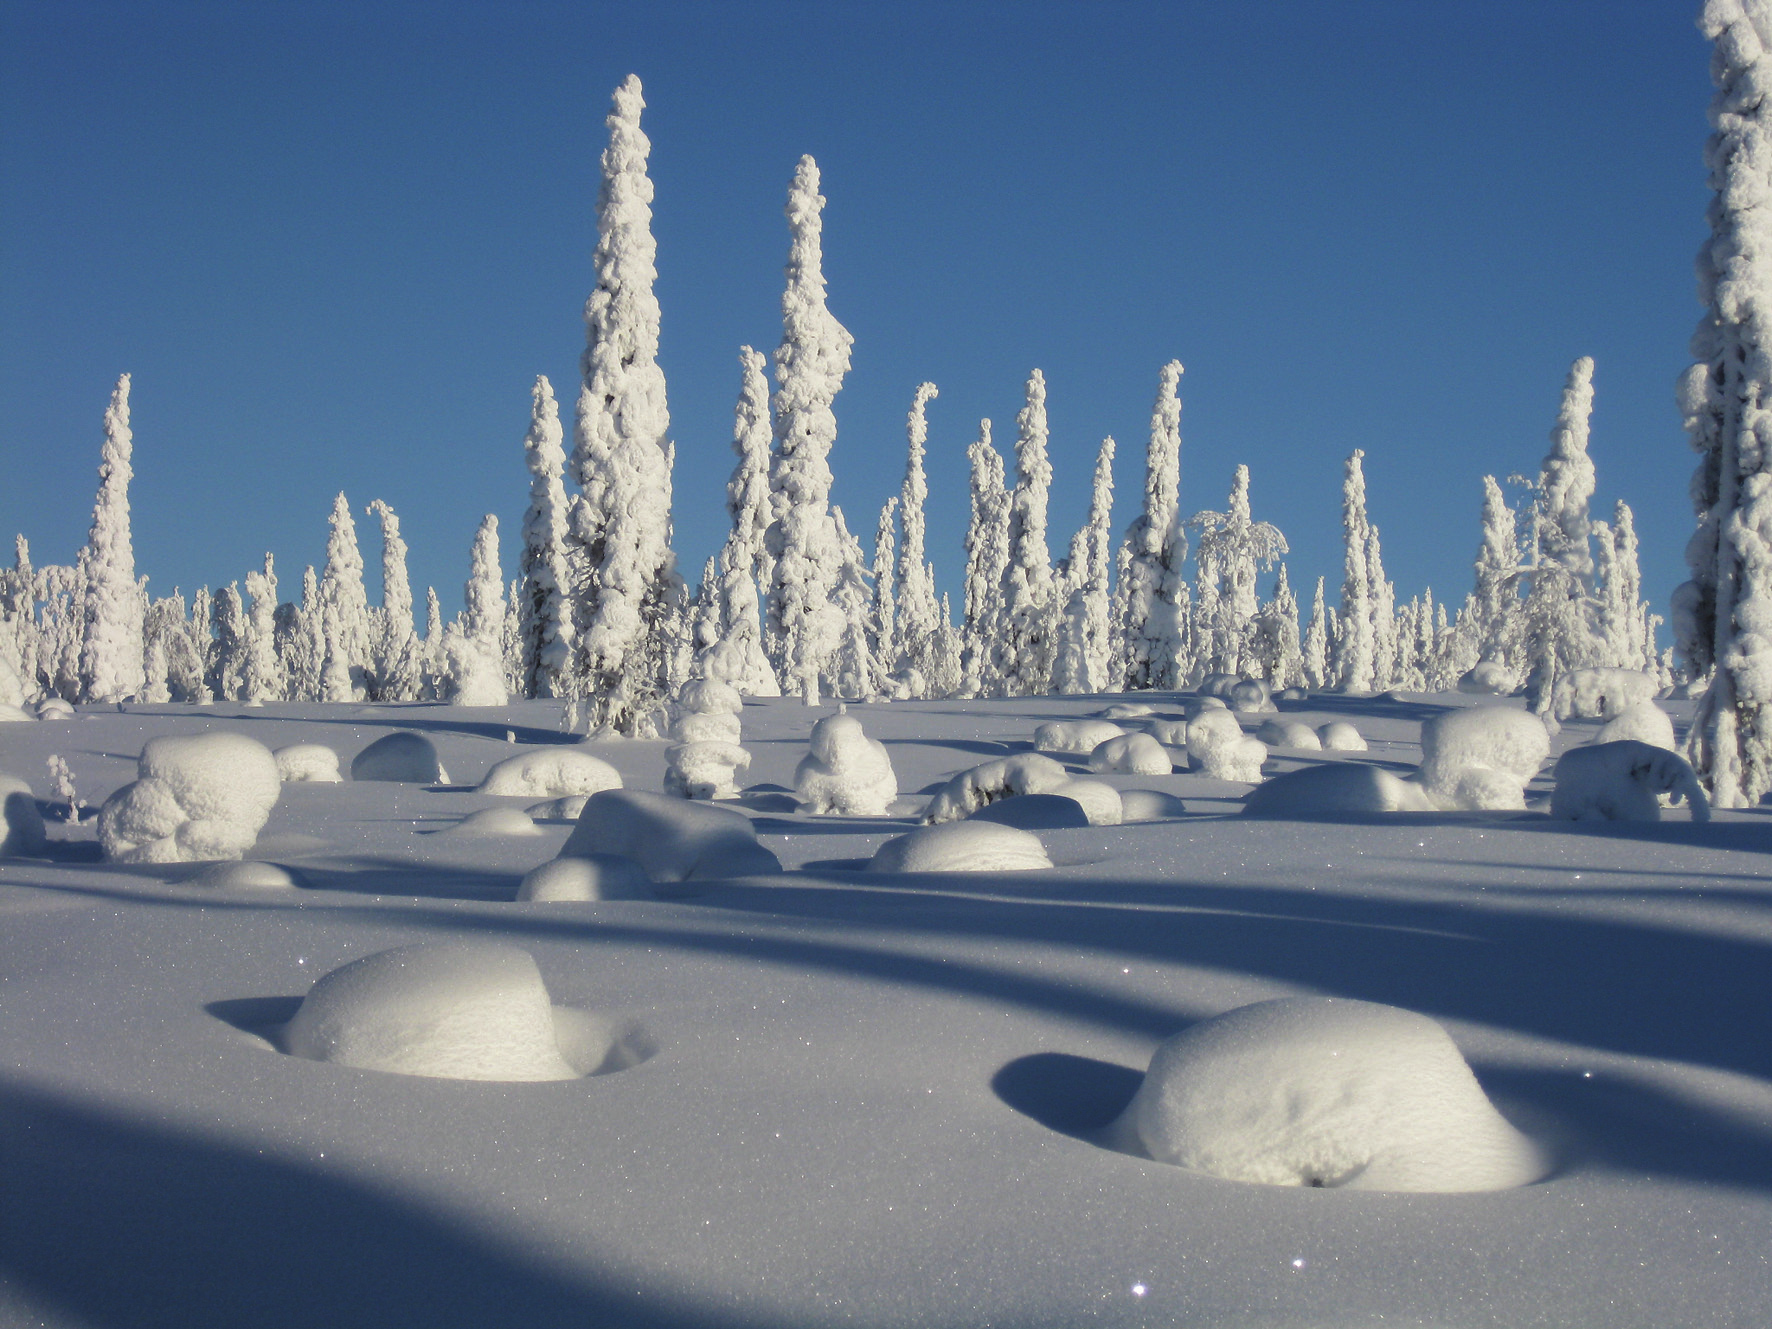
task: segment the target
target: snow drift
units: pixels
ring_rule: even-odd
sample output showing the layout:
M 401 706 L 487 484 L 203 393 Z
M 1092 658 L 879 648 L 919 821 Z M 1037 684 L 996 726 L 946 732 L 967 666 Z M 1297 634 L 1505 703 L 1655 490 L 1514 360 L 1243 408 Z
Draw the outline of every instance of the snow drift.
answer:
M 1423 787 L 1376 766 L 1358 762 L 1333 762 L 1282 773 L 1257 786 L 1244 799 L 1242 814 L 1248 816 L 1282 817 L 1434 810 Z
M 1617 668 L 1584 668 L 1572 670 L 1558 679 L 1553 695 L 1552 711 L 1556 719 L 1581 718 L 1611 719 L 1627 710 L 1652 702 L 1659 687 L 1655 678 L 1641 671 Z
M 594 854 L 585 856 L 550 860 L 527 873 L 520 883 L 516 899 L 521 902 L 560 902 L 655 898 L 644 869 L 632 859 L 612 855 Z
M 1169 755 L 1158 740 L 1146 733 L 1132 733 L 1107 740 L 1091 751 L 1089 761 L 1090 769 L 1099 773 L 1170 774 L 1174 766 Z
M 119 862 L 160 863 L 240 858 L 251 847 L 277 801 L 282 786 L 276 761 L 268 747 L 243 735 L 224 731 L 192 735 L 155 737 L 144 745 L 138 764 L 139 778 L 114 792 L 102 806 L 97 825 L 105 857 Z
M 43 818 L 28 783 L 15 775 L 0 773 L 0 858 L 41 854 L 47 845 Z

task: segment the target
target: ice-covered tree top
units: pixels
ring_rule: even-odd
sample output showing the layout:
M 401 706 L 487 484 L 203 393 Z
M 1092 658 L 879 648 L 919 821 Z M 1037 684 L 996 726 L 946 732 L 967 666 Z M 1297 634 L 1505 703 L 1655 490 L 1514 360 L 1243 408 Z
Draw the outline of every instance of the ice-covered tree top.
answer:
M 1573 363 L 1566 379 L 1556 423 L 1551 434 L 1551 447 L 1542 464 L 1536 527 L 1539 558 L 1553 560 L 1582 581 L 1592 577 L 1593 563 L 1589 548 L 1590 528 L 1589 503 L 1595 488 L 1595 470 L 1587 451 L 1593 395 L 1592 379 L 1594 360 L 1582 356 Z
M 819 193 L 820 175 L 816 162 L 807 154 L 798 163 L 785 208 L 792 235 L 782 304 L 784 336 L 774 355 L 778 387 L 773 400 L 777 449 L 783 461 L 774 489 L 788 507 L 825 503 L 832 477 L 826 458 L 837 432 L 832 404 L 850 367 L 852 336 L 828 310 L 822 264 L 822 210 L 827 200 Z
M 764 534 L 771 519 L 769 497 L 769 455 L 772 436 L 765 356 L 747 345 L 740 348 L 741 386 L 735 416 L 732 450 L 739 458 L 726 487 L 726 505 L 733 524 L 722 562 L 726 570 L 742 565 L 747 572 L 754 571 L 764 551 Z
M 1179 361 L 1172 361 L 1161 367 L 1158 393 L 1153 408 L 1146 468 L 1144 506 L 1128 533 L 1128 543 L 1135 557 L 1161 559 L 1176 524 L 1180 477 L 1180 405 L 1178 387 L 1183 368 Z

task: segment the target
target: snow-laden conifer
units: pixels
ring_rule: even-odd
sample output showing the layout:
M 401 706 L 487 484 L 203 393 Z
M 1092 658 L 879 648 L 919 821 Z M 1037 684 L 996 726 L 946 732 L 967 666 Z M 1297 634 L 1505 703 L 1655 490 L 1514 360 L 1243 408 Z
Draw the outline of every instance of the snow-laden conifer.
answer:
M 954 625 L 949 596 L 944 592 L 940 599 L 936 630 L 931 639 L 930 668 L 927 679 L 929 697 L 941 698 L 961 695 L 965 685 L 963 653 L 964 645 L 963 633 Z
M 247 654 L 247 624 L 243 601 L 237 583 L 216 590 L 211 605 L 211 621 L 214 631 L 214 645 L 208 665 L 206 683 L 215 698 L 221 700 L 242 700 L 244 695 L 244 682 Z
M 1178 687 L 1185 626 L 1175 603 L 1164 596 L 1164 585 L 1174 586 L 1188 550 L 1178 515 L 1180 472 L 1180 404 L 1177 387 L 1183 371 L 1180 361 L 1171 361 L 1162 367 L 1147 451 L 1143 509 L 1127 531 L 1119 595 L 1123 660 L 1123 686 L 1130 689 Z
M 1593 397 L 1591 357 L 1577 358 L 1567 376 L 1551 441 L 1535 490 L 1533 514 L 1533 556 L 1528 572 L 1529 588 L 1523 612 L 1531 705 L 1540 715 L 1550 712 L 1556 681 L 1568 671 L 1593 664 L 1596 650 L 1593 616 L 1590 500 L 1596 476 L 1586 450 Z
M 1250 504 L 1248 467 L 1238 465 L 1225 512 L 1203 511 L 1188 519 L 1187 525 L 1197 532 L 1201 615 L 1198 654 L 1202 673 L 1248 673 L 1244 658 L 1248 644 L 1246 640 L 1259 606 L 1256 591 L 1257 572 L 1269 569 L 1289 549 L 1283 534 L 1271 523 L 1253 521 Z M 1296 603 L 1292 607 L 1293 635 L 1296 631 Z
M 424 680 L 423 693 L 429 699 L 443 699 L 447 693 L 448 665 L 444 650 L 446 630 L 443 621 L 439 598 L 433 586 L 427 586 L 426 607 L 426 624 L 422 654 Z
M 1000 628 L 1003 571 L 1007 563 L 1008 502 L 1002 457 L 992 445 L 990 419 L 980 421 L 980 436 L 968 449 L 970 468 L 970 512 L 964 547 L 967 555 L 963 605 L 962 691 L 966 696 L 992 695 L 999 681 L 994 669 L 991 646 Z
M 1318 577 L 1309 618 L 1301 648 L 1304 686 L 1313 691 L 1321 690 L 1329 686 L 1332 680 L 1330 663 L 1329 620 L 1325 599 L 1325 578 Z
M 520 570 L 522 584 L 519 599 L 519 689 L 525 697 L 560 697 L 567 694 L 567 675 L 571 661 L 571 575 L 568 562 L 569 508 L 563 479 L 565 463 L 562 426 L 550 380 L 538 375 L 532 387 L 532 408 L 529 428 L 524 440 L 525 460 L 531 479 L 529 504 L 525 515 Z
M 1297 597 L 1291 588 L 1286 565 L 1281 562 L 1272 599 L 1258 609 L 1248 625 L 1246 663 L 1253 662 L 1254 671 L 1276 688 L 1300 686 L 1304 680 Z
M 777 389 L 772 402 L 775 441 L 770 476 L 774 518 L 766 539 L 773 565 L 768 595 L 769 632 L 777 654 L 772 662 L 784 689 L 811 705 L 817 702 L 820 678 L 840 644 L 844 620 L 832 601 L 844 556 L 828 501 L 832 476 L 827 457 L 838 432 L 832 406 L 849 366 L 853 338 L 828 310 L 822 266 L 822 212 L 826 199 L 819 193 L 820 175 L 812 156 L 801 157 L 785 209 L 792 233 L 782 305 L 785 334 L 775 354 Z
M 871 612 L 875 659 L 882 677 L 889 673 L 891 664 L 899 655 L 896 604 L 894 593 L 897 570 L 895 531 L 899 501 L 895 494 L 882 505 L 877 524 L 872 570 L 873 584 Z
M 282 699 L 286 684 L 276 647 L 277 582 L 272 555 L 267 551 L 262 571 L 249 572 L 245 579 L 245 589 L 250 602 L 246 628 L 246 655 L 242 680 L 243 696 L 246 701 L 260 702 Z
M 383 601 L 380 613 L 375 616 L 375 639 L 372 644 L 369 689 L 373 700 L 408 701 L 417 698 L 420 679 L 419 649 L 413 619 L 413 600 L 407 564 L 407 547 L 400 533 L 399 518 L 385 501 L 378 499 L 370 503 L 365 512 L 378 518 L 382 540 L 382 567 Z
M 717 618 L 714 640 L 697 646 L 697 668 L 703 676 L 726 682 L 744 696 L 777 696 L 781 690 L 765 651 L 763 626 L 759 608 L 759 585 L 767 582 L 770 567 L 765 538 L 772 516 L 769 474 L 772 434 L 764 356 L 747 345 L 740 348 L 741 385 L 736 407 L 732 448 L 738 459 L 726 486 L 726 506 L 732 524 L 719 554 L 715 582 Z
M 499 563 L 496 515 L 488 514 L 479 526 L 472 546 L 469 576 L 464 586 L 464 609 L 458 621 L 443 632 L 452 683 L 450 699 L 458 704 L 475 706 L 502 705 L 507 699 L 504 684 L 502 635 L 505 612 L 502 574 Z
M 1599 576 L 1601 594 L 1600 627 L 1608 663 L 1621 668 L 1651 670 L 1657 668 L 1653 623 L 1659 622 L 1642 598 L 1639 542 L 1635 531 L 1633 511 L 1622 499 L 1615 503 L 1613 523 L 1595 523 L 1595 531 L 1603 562 Z
M 130 375 L 122 374 L 115 385 L 105 417 L 98 489 L 88 541 L 80 556 L 84 577 L 81 639 L 78 662 L 78 696 L 87 701 L 118 701 L 139 691 L 143 682 L 145 602 L 135 577 L 128 490 L 132 474 L 132 436 L 129 405 Z
M 898 615 L 898 638 L 901 648 L 897 666 L 923 683 L 918 695 L 936 695 L 928 691 L 932 670 L 933 640 L 939 626 L 940 612 L 936 599 L 934 573 L 926 551 L 926 514 L 927 484 L 924 462 L 928 434 L 927 403 L 939 394 L 936 385 L 928 382 L 918 384 L 907 420 L 907 464 L 900 494 L 900 521 L 904 538 L 898 559 L 895 592 Z
M 319 583 L 320 604 L 326 637 L 322 689 L 327 701 L 349 701 L 362 690 L 371 657 L 371 634 L 369 608 L 363 577 L 364 566 L 349 503 L 342 491 L 336 497 L 330 521 L 326 564 Z
M 1344 575 L 1335 638 L 1336 655 L 1334 666 L 1336 689 L 1345 692 L 1372 692 L 1375 672 L 1374 651 L 1373 597 L 1369 579 L 1369 530 L 1365 506 L 1365 487 L 1362 464 L 1363 450 L 1356 449 L 1345 462 L 1343 499 Z
M 881 698 L 883 673 L 873 649 L 872 594 L 867 581 L 864 552 L 859 541 L 848 530 L 840 508 L 832 504 L 832 517 L 843 554 L 833 600 L 842 617 L 841 636 L 829 666 L 835 695 L 849 700 L 874 701 Z
M 1520 562 L 1515 516 L 1495 478 L 1487 475 L 1483 477 L 1482 538 L 1475 562 L 1475 584 L 1468 606 L 1470 630 L 1479 660 L 1516 667 L 1520 653 L 1522 632 L 1519 597 L 1517 587 Z
M 1113 437 L 1104 438 L 1097 455 L 1093 474 L 1090 506 L 1084 524 L 1073 536 L 1066 565 L 1068 590 L 1053 678 L 1055 692 L 1085 694 L 1109 690 L 1112 655 L 1110 612 L 1111 511 L 1113 492 L 1112 465 L 1116 449 Z
M 1055 594 L 1047 535 L 1048 511 L 1052 469 L 1049 461 L 1045 379 L 1037 367 L 1027 380 L 1025 405 L 1017 416 L 1016 481 L 1007 498 L 1007 554 L 1001 592 L 1001 624 L 993 642 L 993 672 L 1003 696 L 1042 695 L 1049 691 L 1056 644 Z
M 1367 522 L 1367 583 L 1373 627 L 1373 689 L 1384 689 L 1394 686 L 1398 654 L 1398 624 L 1396 616 L 1394 586 L 1384 573 L 1378 526 Z

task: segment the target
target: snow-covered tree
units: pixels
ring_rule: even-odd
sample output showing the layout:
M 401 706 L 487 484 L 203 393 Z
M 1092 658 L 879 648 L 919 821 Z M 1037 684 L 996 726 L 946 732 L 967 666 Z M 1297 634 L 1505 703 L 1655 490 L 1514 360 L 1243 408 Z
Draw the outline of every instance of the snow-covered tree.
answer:
M 1329 649 L 1328 614 L 1325 601 L 1325 579 L 1319 576 L 1314 592 L 1312 606 L 1301 649 L 1304 686 L 1313 691 L 1321 690 L 1329 686 L 1332 680 Z
M 893 590 L 896 580 L 896 561 L 895 527 L 899 501 L 897 496 L 891 496 L 882 507 L 877 524 L 872 571 L 873 587 L 871 610 L 875 659 L 883 682 L 899 652 L 896 606 Z
M 848 530 L 840 508 L 833 504 L 831 512 L 844 556 L 840 566 L 833 600 L 842 617 L 842 629 L 838 647 L 829 665 L 835 696 L 858 701 L 874 701 L 880 699 L 882 674 L 872 644 L 872 594 L 867 582 L 864 553 L 859 541 Z
M 991 645 L 1000 630 L 1003 572 L 1008 560 L 1008 497 L 1004 484 L 1004 463 L 991 442 L 991 421 L 980 421 L 980 436 L 969 448 L 971 505 L 964 546 L 967 555 L 962 619 L 962 691 L 967 696 L 990 695 L 999 683 L 992 665 Z
M 1047 536 L 1047 522 L 1052 469 L 1049 461 L 1045 379 L 1037 367 L 1027 380 L 1025 405 L 1017 416 L 1016 481 L 1007 498 L 1007 555 L 1001 590 L 1001 624 L 993 642 L 993 673 L 1004 696 L 1043 695 L 1050 690 L 1053 660 L 1056 649 L 1055 594 Z
M 445 631 L 439 598 L 433 586 L 427 586 L 426 607 L 426 625 L 422 654 L 424 681 L 423 694 L 430 699 L 441 699 L 447 692 L 448 663 L 445 653 Z
M 900 521 L 904 537 L 897 564 L 896 598 L 900 652 L 896 666 L 922 683 L 917 695 L 929 696 L 932 661 L 933 640 L 939 626 L 940 611 L 937 605 L 933 569 L 926 554 L 926 515 L 927 484 L 924 461 L 928 433 L 927 402 L 939 394 L 935 384 L 926 382 L 918 384 L 907 420 L 908 451 L 905 475 L 900 494 Z
M 211 603 L 211 621 L 214 631 L 214 644 L 208 663 L 206 683 L 215 699 L 242 700 L 247 648 L 247 625 L 242 598 L 237 583 L 217 589 Z
M 1551 441 L 1535 490 L 1533 559 L 1526 573 L 1530 586 L 1524 608 L 1529 700 L 1535 712 L 1549 713 L 1556 681 L 1566 672 L 1594 663 L 1597 651 L 1593 618 L 1590 498 L 1596 481 L 1587 446 L 1593 397 L 1591 357 L 1577 358 L 1567 376 Z
M 1494 476 L 1483 477 L 1482 539 L 1475 561 L 1475 586 L 1468 604 L 1469 629 L 1479 660 L 1516 667 L 1519 656 L 1522 631 L 1517 583 L 1520 570 L 1520 555 L 1514 514 Z
M 740 349 L 742 380 L 736 408 L 732 448 L 738 459 L 726 488 L 726 504 L 732 525 L 717 559 L 717 615 L 715 638 L 699 651 L 718 650 L 719 661 L 703 660 L 700 666 L 708 676 L 720 678 L 746 696 L 777 696 L 781 690 L 767 657 L 758 599 L 760 582 L 767 582 L 770 567 L 765 538 L 772 516 L 769 475 L 772 434 L 764 356 L 747 345 Z
M 524 439 L 526 465 L 531 477 L 530 499 L 524 522 L 520 569 L 522 585 L 519 601 L 520 692 L 527 697 L 560 697 L 567 694 L 567 674 L 571 660 L 571 575 L 568 564 L 569 508 L 563 479 L 565 463 L 563 430 L 550 380 L 538 375 L 533 385 L 530 427 Z
M 247 623 L 246 652 L 242 683 L 244 700 L 259 702 L 281 699 L 285 694 L 286 680 L 276 647 L 277 582 L 272 555 L 267 551 L 262 571 L 249 572 L 245 579 L 246 593 L 250 601 Z
M 1202 511 L 1188 519 L 1187 525 L 1197 532 L 1202 614 L 1210 603 L 1210 617 L 1202 616 L 1196 634 L 1203 673 L 1249 673 L 1243 657 L 1249 645 L 1247 637 L 1258 609 L 1256 586 L 1257 572 L 1267 570 L 1289 549 L 1284 537 L 1272 523 L 1253 521 L 1249 497 L 1249 470 L 1241 464 L 1236 468 L 1226 512 Z M 1295 639 L 1297 608 L 1294 601 L 1291 612 Z
M 1372 692 L 1374 683 L 1375 653 L 1372 588 L 1369 579 L 1369 525 L 1366 517 L 1362 450 L 1356 449 L 1345 463 L 1343 499 L 1344 575 L 1335 639 L 1334 671 L 1337 690 L 1345 692 Z
M 326 701 L 350 701 L 362 691 L 371 656 L 371 632 L 368 602 L 363 577 L 364 566 L 349 503 L 343 492 L 338 493 L 330 519 L 326 564 L 319 583 L 319 597 L 325 636 L 322 690 Z
M 1368 522 L 1367 529 L 1367 585 L 1370 598 L 1373 629 L 1373 688 L 1382 689 L 1394 686 L 1398 654 L 1398 623 L 1396 618 L 1394 585 L 1386 577 L 1383 567 L 1378 527 Z
M 79 698 L 89 701 L 117 701 L 139 692 L 143 683 L 145 601 L 135 578 L 128 491 L 132 473 L 132 436 L 129 405 L 130 375 L 122 374 L 115 385 L 105 417 L 98 488 L 88 542 L 79 555 L 84 576 L 83 621 L 78 667 Z
M 407 565 L 407 547 L 401 535 L 398 518 L 387 502 L 378 499 L 369 504 L 365 512 L 378 518 L 382 537 L 383 605 L 375 620 L 376 635 L 372 644 L 369 689 L 373 699 L 391 701 L 414 700 L 418 695 L 420 676 L 419 650 L 413 620 L 413 601 Z
M 459 619 L 443 632 L 452 682 L 451 699 L 458 704 L 474 706 L 501 705 L 508 699 L 504 685 L 502 637 L 506 608 L 503 595 L 503 579 L 499 563 L 496 515 L 488 514 L 479 527 L 472 547 L 470 573 L 464 587 L 464 609 Z
M 1300 686 L 1304 680 L 1303 661 L 1299 625 L 1299 609 L 1296 596 L 1291 589 L 1286 564 L 1280 563 L 1273 599 L 1258 609 L 1248 624 L 1245 662 L 1252 662 L 1261 677 L 1277 688 Z
M 1161 369 L 1147 452 L 1143 509 L 1127 532 L 1119 591 L 1120 627 L 1123 656 L 1123 686 L 1130 689 L 1178 687 L 1187 646 L 1183 638 L 1186 627 L 1182 610 L 1163 589 L 1180 585 L 1180 571 L 1187 555 L 1186 541 L 1178 515 L 1180 472 L 1180 403 L 1177 389 L 1183 370 L 1179 361 L 1171 361 Z
M 812 156 L 801 157 L 786 204 L 791 236 L 783 310 L 784 336 L 774 356 L 778 388 L 772 402 L 775 441 L 770 478 L 774 517 L 766 539 L 773 565 L 768 595 L 769 632 L 777 655 L 773 662 L 784 689 L 816 705 L 821 677 L 841 642 L 844 618 L 832 602 L 844 556 L 828 500 L 832 476 L 827 457 L 837 435 L 832 403 L 848 370 L 853 339 L 827 308 L 822 262 L 822 212 L 826 199 L 819 193 L 820 175 Z
M 1111 510 L 1113 491 L 1112 467 L 1116 442 L 1110 435 L 1102 441 L 1095 463 L 1090 505 L 1084 525 L 1073 536 L 1066 565 L 1067 595 L 1053 678 L 1054 690 L 1065 693 L 1094 693 L 1110 689 L 1111 646 L 1110 610 Z
M 630 736 L 651 736 L 667 695 L 670 649 L 660 634 L 671 626 L 667 610 L 681 595 L 671 550 L 671 450 L 664 374 L 656 362 L 660 314 L 655 294 L 656 244 L 651 231 L 652 184 L 646 171 L 650 144 L 639 123 L 644 102 L 638 77 L 630 76 L 614 94 L 597 208 L 596 285 L 585 305 L 587 336 L 575 425 L 574 472 L 582 493 L 572 509 L 571 535 L 582 556 L 582 573 L 574 591 L 574 684 L 587 698 L 588 728 Z
M 926 677 L 928 696 L 934 698 L 959 696 L 964 689 L 963 635 L 953 622 L 949 596 L 944 592 L 940 599 L 936 630 L 932 636 L 929 657 L 930 669 Z
M 1642 598 L 1639 542 L 1635 531 L 1633 510 L 1622 500 L 1616 501 L 1613 523 L 1595 522 L 1595 531 L 1602 564 L 1597 571 L 1601 594 L 1600 627 L 1607 664 L 1625 668 L 1655 671 L 1657 664 L 1653 627 L 1660 622 Z

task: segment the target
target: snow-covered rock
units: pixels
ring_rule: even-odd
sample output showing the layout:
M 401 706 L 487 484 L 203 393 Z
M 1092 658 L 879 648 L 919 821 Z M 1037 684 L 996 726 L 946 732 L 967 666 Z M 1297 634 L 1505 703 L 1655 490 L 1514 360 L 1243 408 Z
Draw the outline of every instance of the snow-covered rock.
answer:
M 1269 713 L 1277 709 L 1271 698 L 1269 687 L 1263 681 L 1251 679 L 1241 679 L 1232 686 L 1228 695 L 1231 710 L 1241 713 Z
M 1678 754 L 1664 747 L 1627 739 L 1571 748 L 1560 757 L 1552 773 L 1555 782 L 1550 805 L 1551 816 L 1574 820 L 1658 821 L 1661 815 L 1660 794 L 1687 800 L 1693 821 L 1709 821 L 1710 811 L 1706 796 L 1691 766 Z
M 656 793 L 626 789 L 602 791 L 590 797 L 558 857 L 622 856 L 636 861 L 652 882 L 710 879 L 779 872 L 782 864 L 772 852 L 758 843 L 750 819 L 735 811 Z
M 1512 694 L 1518 685 L 1517 675 L 1505 666 L 1495 661 L 1481 661 L 1458 679 L 1457 688 L 1462 693 L 1474 695 L 1495 695 L 1504 696 Z
M 667 769 L 664 778 L 664 792 L 675 797 L 707 801 L 733 798 L 738 795 L 738 776 L 751 764 L 751 754 L 735 742 L 704 740 L 678 743 L 666 750 Z M 706 715 L 694 717 L 699 720 L 731 718 Z
M 343 780 L 337 753 L 328 746 L 315 743 L 297 743 L 277 749 L 273 753 L 281 781 L 285 783 L 339 783 Z
M 867 736 L 858 718 L 844 713 L 822 718 L 813 726 L 808 753 L 798 764 L 795 775 L 795 790 L 805 810 L 816 814 L 884 815 L 898 794 L 896 776 L 884 744 Z
M 1677 744 L 1672 721 L 1668 714 L 1652 701 L 1627 708 L 1616 715 L 1600 727 L 1592 741 L 1597 744 L 1634 740 L 1677 752 Z
M 1258 728 L 1255 737 L 1272 747 L 1280 747 L 1301 750 L 1321 750 L 1322 743 L 1317 731 L 1308 724 L 1297 720 L 1276 719 L 1266 721 Z
M 1527 1184 L 1544 1175 L 1549 1161 L 1543 1150 L 1496 1112 L 1447 1032 L 1427 1016 L 1394 1007 L 1350 999 L 1295 997 L 1254 1003 L 1201 1022 L 1166 1040 L 1155 1052 L 1143 1083 L 1113 1132 L 1117 1143 L 1155 1159 L 1230 1180 L 1276 1185 L 1421 1192 L 1493 1191 Z
M 972 813 L 968 820 L 986 821 L 1030 831 L 1087 827 L 1090 823 L 1084 808 L 1074 799 L 1064 795 L 1047 793 L 1022 795 L 990 803 Z
M 47 841 L 42 816 L 28 783 L 19 777 L 0 772 L 0 858 L 38 855 L 44 851 Z
M 1168 774 L 1174 769 L 1169 754 L 1158 740 L 1146 733 L 1132 733 L 1109 739 L 1092 750 L 1089 759 L 1090 769 L 1099 773 Z
M 527 873 L 520 883 L 516 899 L 521 902 L 558 902 L 656 898 L 646 874 L 638 863 L 627 857 L 601 854 L 550 860 Z
M 1030 831 L 975 818 L 924 827 L 887 841 L 876 851 L 868 865 L 869 872 L 890 873 L 921 872 L 998 872 L 1040 869 L 1052 866 L 1040 839 Z
M 582 1072 L 562 1056 L 548 994 L 533 956 L 517 947 L 497 942 L 412 945 L 375 953 L 331 971 L 315 983 L 282 1034 L 285 1049 L 294 1056 L 359 1068 L 427 1077 L 499 1081 L 552 1081 L 578 1078 Z
M 1349 721 L 1337 720 L 1322 725 L 1317 731 L 1320 744 L 1323 750 L 1344 751 L 1367 751 L 1368 746 L 1357 727 Z
M 266 746 L 238 733 L 211 732 L 193 735 L 155 737 L 145 744 L 138 763 L 139 779 L 118 789 L 105 801 L 98 819 L 99 838 L 107 859 L 121 862 L 160 863 L 239 858 L 254 844 L 282 790 L 276 760 Z
M 1433 810 L 1424 788 L 1376 766 L 1357 762 L 1331 762 L 1279 774 L 1261 783 L 1245 797 L 1242 813 L 1246 816 L 1281 817 Z
M 239 860 L 214 863 L 184 880 L 184 885 L 220 890 L 281 891 L 298 889 L 305 883 L 298 873 L 277 864 L 253 860 Z
M 1627 710 L 1653 701 L 1659 687 L 1657 678 L 1641 671 L 1618 668 L 1586 668 L 1571 671 L 1559 678 L 1554 692 L 1552 710 L 1556 719 L 1581 718 L 1610 719 Z
M 1523 809 L 1525 788 L 1549 756 L 1550 737 L 1543 723 L 1532 713 L 1512 706 L 1492 705 L 1447 711 L 1423 723 L 1421 731 L 1422 762 L 1420 779 L 1439 807 L 1458 809 Z
M 436 748 L 429 738 L 412 731 L 396 731 L 374 741 L 357 754 L 351 765 L 351 780 L 356 781 L 432 784 L 447 783 L 448 777 L 441 764 Z
M 467 815 L 453 825 L 445 828 L 442 833 L 457 838 L 492 838 L 516 836 L 533 836 L 541 833 L 526 812 L 512 807 L 492 807 L 478 810 Z
M 540 798 L 588 795 L 622 786 L 621 776 L 613 766 L 578 747 L 561 745 L 538 747 L 500 761 L 493 766 L 475 791 L 487 795 Z
M 1102 743 L 1125 734 L 1126 730 L 1119 725 L 1106 720 L 1085 719 L 1073 721 L 1052 721 L 1037 726 L 1034 736 L 1034 745 L 1037 751 L 1081 755 L 1087 755 Z

